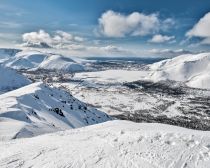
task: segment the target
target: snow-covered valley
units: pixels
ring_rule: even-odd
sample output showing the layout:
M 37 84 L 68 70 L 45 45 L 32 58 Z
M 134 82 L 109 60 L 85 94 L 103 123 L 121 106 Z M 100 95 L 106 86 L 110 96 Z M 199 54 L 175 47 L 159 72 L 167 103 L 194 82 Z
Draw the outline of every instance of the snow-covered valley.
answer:
M 69 89 L 75 97 L 105 112 L 110 115 L 119 119 L 123 119 L 138 122 L 154 122 L 170 124 L 190 128 L 204 130 L 210 130 L 210 110 L 210 90 L 190 88 L 185 85 L 185 84 L 172 81 L 162 81 L 154 83 L 155 82 L 141 80 L 137 81 L 133 81 L 131 80 L 145 75 L 145 72 L 139 73 L 136 71 L 110 70 L 108 71 L 75 74 L 75 80 L 69 82 L 53 84 L 57 86 L 61 85 Z M 109 77 L 111 73 L 113 76 Z
M 210 53 L 184 55 L 154 63 L 150 63 L 134 61 L 101 61 L 75 58 L 51 53 L 46 53 L 39 51 L 11 51 L 3 50 L 4 55 L 0 59 L 0 147 L 0 167 L 103 167 L 159 167 L 184 168 L 200 167 L 207 168 L 210 163 L 210 100 L 209 79 Z

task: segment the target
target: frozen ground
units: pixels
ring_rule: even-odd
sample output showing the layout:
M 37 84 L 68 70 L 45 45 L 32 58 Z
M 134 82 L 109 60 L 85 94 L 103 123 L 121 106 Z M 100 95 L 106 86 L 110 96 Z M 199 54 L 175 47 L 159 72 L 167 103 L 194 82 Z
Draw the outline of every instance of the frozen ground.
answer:
M 145 79 L 142 77 L 147 76 L 147 71 L 140 71 L 114 70 L 106 70 L 108 71 L 88 72 L 76 74 L 74 78 L 70 82 L 54 84 L 57 86 L 61 85 L 71 92 L 75 97 L 111 115 L 121 119 L 126 119 L 138 122 L 155 122 L 171 124 L 195 129 L 210 130 L 210 91 L 203 89 L 196 89 L 188 87 L 182 83 L 170 81 L 163 81 L 155 83 L 143 80 L 135 81 L 137 79 Z
M 0 142 L 0 167 L 5 168 L 21 167 L 25 168 L 32 167 L 36 168 L 45 167 L 70 167 L 74 168 L 89 167 L 93 168 L 102 167 L 142 168 L 207 168 L 210 164 L 210 132 L 198 131 L 160 124 L 141 124 L 125 121 L 111 121 L 105 123 L 73 130 L 66 131 L 29 138 Z

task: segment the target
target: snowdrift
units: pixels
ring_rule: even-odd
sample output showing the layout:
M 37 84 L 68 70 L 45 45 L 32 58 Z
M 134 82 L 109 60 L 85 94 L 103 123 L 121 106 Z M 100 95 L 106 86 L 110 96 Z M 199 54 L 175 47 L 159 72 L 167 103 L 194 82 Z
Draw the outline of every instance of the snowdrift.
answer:
M 200 54 L 192 54 L 182 55 L 174 58 L 161 61 L 162 62 L 155 63 L 149 66 L 153 73 L 151 75 L 151 79 L 155 81 L 167 80 L 171 80 L 180 81 L 186 83 L 188 86 L 198 88 L 210 89 L 210 83 L 209 85 L 210 79 L 210 53 L 202 53 Z
M 81 127 L 89 125 L 103 122 L 107 121 L 111 119 L 108 115 L 93 108 L 81 102 L 68 93 L 60 89 L 50 87 L 42 83 L 35 83 L 19 89 L 0 95 L 0 140 L 21 138 L 24 137 L 29 137 L 46 133 L 73 128 Z
M 45 167 L 72 167 L 76 168 L 87 167 L 96 168 L 101 167 L 105 168 L 110 167 L 137 168 L 135 167 L 148 168 L 181 168 L 179 167 L 191 168 L 195 167 L 200 168 L 207 168 L 210 164 L 210 132 L 205 132 L 186 129 L 162 124 L 136 123 L 125 121 L 112 121 L 104 123 L 78 129 L 76 129 L 24 139 L 19 139 L 12 141 L 0 142 L 0 165 L 2 168 L 11 167 L 32 167 L 36 168 Z

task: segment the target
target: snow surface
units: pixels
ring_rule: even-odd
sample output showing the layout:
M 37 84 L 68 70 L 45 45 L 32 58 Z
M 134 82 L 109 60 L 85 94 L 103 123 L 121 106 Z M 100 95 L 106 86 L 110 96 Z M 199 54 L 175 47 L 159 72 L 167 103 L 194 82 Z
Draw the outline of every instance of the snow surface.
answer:
M 46 133 L 73 128 L 81 127 L 102 122 L 112 119 L 106 114 L 88 106 L 75 98 L 67 92 L 61 89 L 50 87 L 42 83 L 34 83 L 16 90 L 0 95 L 0 140 L 14 139 L 24 137 L 29 137 Z M 56 113 L 55 108 L 59 108 L 60 111 Z
M 26 85 L 30 83 L 30 81 L 25 77 L 19 74 L 14 70 L 8 68 L 2 67 L 0 64 L 0 93 L 3 92 L 10 90 L 12 90 Z
M 76 129 L 38 136 L 37 137 L 13 140 L 0 142 L 0 167 L 5 168 L 21 167 L 25 168 L 32 167 L 36 168 L 45 167 L 71 167 L 75 168 L 88 167 L 94 168 L 103 167 L 142 168 L 208 168 L 210 164 L 210 132 L 197 131 L 171 126 L 160 124 L 136 123 L 125 121 L 111 121 L 78 129 Z
M 23 51 L 18 53 L 14 56 L 15 57 L 10 58 L 6 61 L 3 64 L 8 67 L 10 67 L 14 69 L 29 69 L 37 67 L 47 56 L 48 58 L 48 55 L 38 51 Z
M 183 55 L 170 59 L 161 61 L 150 66 L 150 68 L 153 72 L 151 76 L 151 79 L 155 81 L 166 80 L 171 80 L 180 81 L 186 83 L 188 86 L 198 88 L 210 89 L 210 84 L 209 86 L 210 78 L 210 73 L 209 75 L 210 69 L 210 53 L 202 53 L 200 54 L 191 54 Z
M 68 57 L 65 57 L 61 55 L 52 54 L 39 51 L 25 50 L 27 51 L 22 51 L 18 53 L 14 56 L 12 57 L 8 57 L 8 59 L 1 63 L 5 66 L 8 67 L 15 69 L 19 69 L 36 70 L 40 69 L 51 70 L 58 70 L 75 72 L 78 71 L 83 71 L 84 69 L 83 65 L 79 63 Z
M 115 83 L 130 82 L 135 81 L 141 79 L 147 79 L 147 75 L 150 73 L 147 71 L 137 71 L 119 70 L 106 70 L 106 71 L 88 72 L 79 73 L 75 74 L 75 77 L 79 79 L 85 80 L 90 82 L 99 83 Z
M 37 68 L 37 69 L 41 69 L 56 70 L 71 72 L 73 72 L 84 71 L 84 67 L 80 64 L 76 63 L 75 61 L 70 58 L 65 57 L 60 55 L 51 55 L 51 56 L 45 59 Z
M 4 48 L 0 48 L 0 62 L 5 61 L 3 60 L 9 58 L 7 57 L 12 57 L 13 56 L 22 50 L 16 49 L 12 49 Z

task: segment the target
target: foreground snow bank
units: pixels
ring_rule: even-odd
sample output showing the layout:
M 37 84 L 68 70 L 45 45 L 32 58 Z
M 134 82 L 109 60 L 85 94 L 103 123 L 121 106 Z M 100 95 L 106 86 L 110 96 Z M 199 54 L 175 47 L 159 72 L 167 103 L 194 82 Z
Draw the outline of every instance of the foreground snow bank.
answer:
M 71 128 L 75 128 L 85 126 L 102 122 L 110 120 L 109 116 L 104 113 L 92 108 L 81 102 L 68 93 L 63 90 L 55 88 L 49 87 L 42 83 L 35 83 L 19 89 L 0 95 L 0 141 L 3 140 L 20 138 L 25 137 L 30 137 L 42 134 Z
M 156 167 L 165 168 L 178 168 L 182 167 L 189 168 L 205 168 L 209 167 L 210 161 L 210 132 L 195 131 L 177 127 L 160 124 L 139 124 L 126 121 L 111 121 L 102 124 L 61 132 L 30 138 L 14 140 L 5 142 L 0 142 L 0 167 L 54 167 L 72 167 L 76 168 L 85 167 L 126 167 L 158 168 Z

